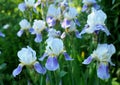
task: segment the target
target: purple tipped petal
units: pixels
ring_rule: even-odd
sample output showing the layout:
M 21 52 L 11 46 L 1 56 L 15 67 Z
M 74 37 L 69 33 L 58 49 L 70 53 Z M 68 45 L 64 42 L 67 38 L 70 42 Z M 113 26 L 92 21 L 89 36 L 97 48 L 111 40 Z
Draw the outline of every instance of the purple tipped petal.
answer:
M 23 30 L 19 30 L 17 33 L 17 36 L 20 37 L 21 37 L 24 31 Z
M 93 58 L 90 56 L 81 63 L 83 64 L 90 64 Z
M 97 70 L 97 76 L 102 79 L 108 79 L 110 76 L 108 69 L 108 65 L 102 64 L 100 64 Z
M 85 12 L 88 8 L 88 6 L 87 5 L 83 5 L 82 10 L 82 12 Z
M 66 62 L 68 60 L 73 60 L 65 51 L 63 54 L 65 57 Z
M 74 20 L 76 25 L 80 26 L 80 21 L 79 23 L 78 19 L 76 19 Z
M 26 6 L 25 3 L 21 3 L 18 5 L 18 9 L 23 12 L 26 10 Z
M 109 31 L 105 26 L 101 25 L 96 25 L 96 27 L 97 29 L 95 30 L 101 30 L 106 33 L 107 36 L 111 34 L 110 33 Z
M 67 28 L 71 26 L 71 20 L 64 19 L 64 20 L 61 25 L 63 29 L 64 28 Z
M 42 57 L 39 58 L 40 61 L 43 61 L 44 59 L 45 58 L 49 55 L 46 53 L 44 53 Z
M 46 73 L 46 69 L 45 68 L 41 66 L 39 62 L 36 62 L 34 65 L 35 70 L 39 73 L 44 74 Z
M 57 70 L 59 67 L 58 61 L 56 57 L 48 57 L 47 61 L 45 65 L 45 66 L 48 70 L 53 71 Z
M 76 31 L 75 34 L 77 38 L 81 38 L 80 34 L 79 36 L 79 31 Z
M 12 73 L 14 77 L 15 77 L 21 73 L 22 69 L 23 66 L 19 64 L 17 68 L 13 70 L 13 73 Z
M 1 31 L 0 34 L 0 36 L 3 37 L 5 37 L 5 33 L 4 35 Z
M 49 27 L 53 27 L 56 23 L 56 20 L 52 17 L 50 16 L 46 18 L 46 20 L 48 24 Z
M 35 42 L 39 43 L 40 42 L 42 41 L 42 35 L 40 34 L 36 34 Z

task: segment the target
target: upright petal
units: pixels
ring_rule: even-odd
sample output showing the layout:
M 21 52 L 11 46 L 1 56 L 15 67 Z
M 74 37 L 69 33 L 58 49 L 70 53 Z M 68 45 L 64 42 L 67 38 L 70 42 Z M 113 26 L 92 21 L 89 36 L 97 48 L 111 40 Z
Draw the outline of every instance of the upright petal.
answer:
M 36 34 L 35 42 L 39 43 L 40 42 L 42 41 L 42 35 L 40 34 Z
M 65 60 L 74 60 L 65 52 L 63 52 L 64 57 L 65 55 Z
M 103 64 L 101 63 L 98 68 L 97 71 L 97 76 L 102 79 L 107 79 L 111 76 L 110 75 L 108 71 L 108 65 Z
M 34 66 L 35 70 L 39 73 L 44 74 L 46 73 L 46 69 L 45 68 L 41 66 L 39 62 L 35 62 Z
M 81 63 L 83 64 L 90 64 L 93 58 L 90 56 Z
M 14 77 L 15 77 L 21 73 L 23 65 L 19 64 L 17 68 L 13 70 L 13 73 L 12 73 Z
M 52 56 L 48 57 L 47 61 L 45 65 L 45 66 L 48 70 L 53 71 L 57 70 L 59 67 L 58 61 L 56 57 L 50 57 Z

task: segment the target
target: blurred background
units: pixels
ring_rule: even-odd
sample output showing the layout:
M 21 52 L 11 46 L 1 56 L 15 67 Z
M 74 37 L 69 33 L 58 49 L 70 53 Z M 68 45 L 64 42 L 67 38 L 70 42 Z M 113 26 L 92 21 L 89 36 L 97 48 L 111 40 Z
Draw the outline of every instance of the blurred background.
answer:
M 81 63 L 84 59 L 88 57 L 93 50 L 94 49 L 90 49 L 91 39 L 90 37 L 86 37 L 87 35 L 82 38 L 81 40 L 76 38 L 72 35 L 65 40 L 64 43 L 67 51 L 75 60 L 71 62 L 67 62 L 62 58 L 59 59 L 59 64 L 60 62 L 61 69 L 55 72 L 47 72 L 49 73 L 43 76 L 36 73 L 37 74 L 32 73 L 31 69 L 26 71 L 27 68 L 25 66 L 24 68 L 20 75 L 15 78 L 12 75 L 12 70 L 16 68 L 19 63 L 19 60 L 17 56 L 17 52 L 23 47 L 25 47 L 29 45 L 37 52 L 37 56 L 40 57 L 44 53 L 45 47 L 45 43 L 43 43 L 43 42 L 39 44 L 34 42 L 34 36 L 27 34 L 23 34 L 23 36 L 19 38 L 18 36 L 17 38 L 17 33 L 20 28 L 19 23 L 24 17 L 22 13 L 18 10 L 18 4 L 24 1 L 22 0 L 0 0 L 0 31 L 5 34 L 5 37 L 0 37 L 0 85 L 21 85 L 25 84 L 26 85 L 58 85 L 54 83 L 55 82 L 60 80 L 59 85 L 120 85 L 120 30 L 120 0 L 98 0 L 98 4 L 100 5 L 102 10 L 107 14 L 106 26 L 107 26 L 111 34 L 110 36 L 107 36 L 101 33 L 100 38 L 100 42 L 103 43 L 112 43 L 115 45 L 116 49 L 116 53 L 112 56 L 112 60 L 115 65 L 110 67 L 110 72 L 111 76 L 109 80 L 108 81 L 100 80 L 96 75 L 96 69 L 91 69 L 94 68 L 94 63 L 93 63 L 88 66 L 82 65 Z M 80 32 L 81 31 L 85 24 L 87 19 L 87 14 L 80 11 L 82 6 L 81 0 L 73 0 L 73 5 L 78 9 L 79 13 L 79 14 L 78 18 L 82 26 L 77 28 Z M 39 19 L 42 17 L 38 15 L 34 17 Z M 45 61 L 41 63 L 44 65 Z M 42 33 L 46 35 L 46 32 Z M 60 74 L 56 76 L 55 75 L 55 74 Z M 45 37 L 43 40 L 47 39 Z M 52 81 L 53 83 L 51 84 Z

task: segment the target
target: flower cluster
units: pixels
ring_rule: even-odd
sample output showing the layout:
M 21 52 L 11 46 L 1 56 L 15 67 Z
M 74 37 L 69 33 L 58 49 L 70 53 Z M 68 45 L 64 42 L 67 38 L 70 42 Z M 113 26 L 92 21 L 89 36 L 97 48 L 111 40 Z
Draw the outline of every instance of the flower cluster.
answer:
M 77 38 L 82 38 L 82 35 L 86 33 L 91 34 L 95 33 L 97 37 L 99 35 L 97 34 L 101 31 L 105 32 L 107 36 L 111 34 L 110 33 L 105 24 L 105 21 L 107 17 L 107 15 L 101 10 L 99 5 L 98 5 L 96 0 L 83 0 L 82 3 L 83 3 L 82 12 L 86 11 L 88 13 L 87 22 L 85 26 L 81 32 L 78 32 L 80 31 L 76 28 L 80 27 L 80 23 L 77 17 L 79 15 L 76 8 L 70 5 L 68 0 L 58 0 L 52 1 L 55 3 L 50 4 L 48 3 L 49 1 L 44 0 L 45 1 L 40 0 L 38 0 L 36 3 L 35 0 L 24 0 L 24 2 L 19 4 L 18 7 L 19 10 L 23 12 L 27 11 L 31 11 L 31 7 L 32 9 L 36 9 L 41 3 L 41 7 L 44 4 L 43 8 L 41 8 L 42 14 L 45 14 L 46 12 L 46 15 L 42 16 L 41 19 L 34 19 L 31 15 L 28 15 L 30 19 L 28 19 L 26 18 L 21 20 L 19 24 L 20 25 L 20 29 L 17 34 L 19 38 L 20 37 L 21 37 L 24 32 L 25 31 L 32 33 L 30 34 L 35 34 L 36 36 L 34 40 L 35 42 L 40 43 L 42 42 L 44 36 L 42 36 L 42 31 L 46 31 L 48 35 L 48 38 L 45 40 L 46 44 L 45 51 L 41 57 L 40 56 L 39 61 L 37 61 L 36 53 L 31 47 L 27 46 L 27 48 L 22 48 L 19 52 L 18 50 L 18 55 L 20 62 L 20 63 L 17 68 L 13 71 L 13 75 L 14 77 L 18 75 L 22 70 L 23 66 L 34 66 L 35 70 L 39 73 L 44 74 L 46 73 L 46 69 L 50 71 L 54 71 L 58 69 L 59 69 L 59 62 L 58 60 L 62 53 L 64 56 L 66 61 L 71 60 L 69 61 L 73 60 L 68 54 L 64 44 L 63 40 L 68 33 L 74 32 Z M 111 61 L 111 57 L 115 52 L 116 51 L 114 45 L 105 43 L 106 44 L 100 44 L 100 42 L 96 42 L 99 43 L 98 46 L 88 58 L 83 61 L 83 64 L 89 64 L 92 60 L 96 60 L 98 61 L 98 65 L 97 74 L 99 78 L 104 79 L 108 79 L 110 76 L 108 69 L 108 63 L 112 64 L 110 65 L 114 65 Z M 39 62 L 45 60 L 46 57 L 48 57 L 45 64 L 45 67 L 42 66 Z M 47 5 L 46 6 L 47 8 L 48 6 L 47 11 L 44 12 L 45 2 L 46 1 Z M 3 36 L 2 32 L 1 34 L 0 32 L 0 36 Z M 58 24 L 58 29 L 57 27 Z M 62 28 L 64 29 L 59 29 Z M 53 0 L 49 0 L 51 1 Z

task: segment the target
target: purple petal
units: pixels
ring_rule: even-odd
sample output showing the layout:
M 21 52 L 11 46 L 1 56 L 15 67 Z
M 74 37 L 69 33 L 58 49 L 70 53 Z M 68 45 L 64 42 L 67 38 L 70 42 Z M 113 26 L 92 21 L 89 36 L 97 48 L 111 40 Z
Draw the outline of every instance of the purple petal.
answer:
M 76 19 L 74 20 L 76 25 L 80 26 L 80 23 L 78 19 Z
M 39 62 L 37 62 L 34 64 L 34 68 L 38 73 L 45 74 L 46 73 L 46 69 L 45 68 L 41 66 Z
M 97 70 L 97 76 L 102 79 L 108 79 L 110 76 L 108 69 L 108 65 L 102 64 L 100 64 Z
M 56 23 L 56 20 L 52 17 L 50 16 L 46 18 L 46 20 L 48 24 L 49 27 L 53 27 Z
M 106 33 L 107 36 L 111 35 L 110 34 L 109 30 L 104 26 L 102 25 L 96 25 L 96 30 L 101 30 Z
M 57 70 L 59 67 L 58 61 L 56 57 L 50 57 L 52 56 L 48 57 L 47 61 L 45 65 L 45 66 L 48 70 L 53 71 Z
M 80 34 L 79 36 L 79 31 L 76 31 L 75 34 L 77 38 L 81 38 Z
M 74 60 L 65 52 L 63 52 L 64 57 L 65 55 L 65 60 Z
M 1 31 L 0 34 L 0 36 L 3 37 L 5 37 L 5 33 L 4 35 Z
M 25 3 L 21 3 L 18 5 L 18 9 L 23 12 L 26 10 L 26 6 Z
M 29 31 L 31 34 L 35 34 L 35 32 L 33 28 L 30 28 Z
M 40 34 L 36 34 L 35 42 L 39 43 L 40 42 L 42 41 L 42 35 Z
M 24 31 L 23 30 L 19 30 L 17 33 L 17 36 L 20 37 L 21 37 Z
M 93 58 L 90 56 L 81 63 L 83 64 L 90 64 Z
M 44 59 L 45 58 L 49 55 L 46 53 L 44 53 L 42 57 L 39 58 L 40 61 L 43 61 Z
M 13 73 L 12 73 L 14 77 L 15 77 L 21 73 L 23 65 L 19 64 L 17 68 L 13 70 Z
M 88 6 L 87 5 L 83 5 L 82 10 L 82 12 L 85 12 L 88 8 Z
M 93 6 L 96 10 L 99 10 L 100 8 L 100 6 L 96 3 L 94 3 Z
M 63 29 L 64 28 L 67 28 L 71 26 L 71 20 L 64 19 L 64 20 L 61 25 Z

